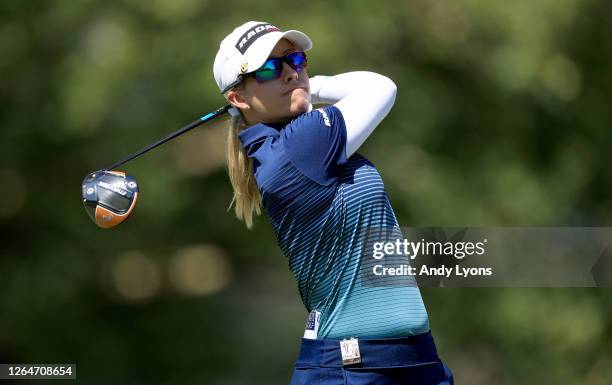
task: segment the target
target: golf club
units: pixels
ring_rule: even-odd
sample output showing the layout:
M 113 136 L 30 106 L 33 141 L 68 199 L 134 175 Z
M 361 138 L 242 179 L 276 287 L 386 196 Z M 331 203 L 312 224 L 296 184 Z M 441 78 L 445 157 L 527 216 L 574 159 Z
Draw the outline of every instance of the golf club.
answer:
M 106 168 L 88 174 L 84 179 L 82 185 L 82 198 L 86 211 L 94 222 L 101 228 L 109 228 L 117 226 L 128 218 L 135 206 L 139 193 L 138 185 L 134 177 L 128 176 L 124 171 L 112 171 L 116 168 L 173 139 L 198 126 L 211 120 L 228 111 L 231 106 L 226 105 L 195 120 L 182 128 L 137 152 L 117 162 Z

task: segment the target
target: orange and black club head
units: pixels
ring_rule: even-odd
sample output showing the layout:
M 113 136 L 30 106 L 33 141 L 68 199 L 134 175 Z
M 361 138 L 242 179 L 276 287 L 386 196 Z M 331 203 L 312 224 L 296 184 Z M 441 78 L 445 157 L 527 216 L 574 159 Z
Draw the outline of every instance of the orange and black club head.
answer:
M 101 170 L 90 174 L 84 178 L 82 185 L 82 197 L 85 208 L 88 214 L 97 225 L 102 228 L 109 228 L 114 227 L 125 221 L 129 216 L 134 208 L 139 194 L 137 182 L 133 177 L 127 175 L 121 171 L 113 171 Z

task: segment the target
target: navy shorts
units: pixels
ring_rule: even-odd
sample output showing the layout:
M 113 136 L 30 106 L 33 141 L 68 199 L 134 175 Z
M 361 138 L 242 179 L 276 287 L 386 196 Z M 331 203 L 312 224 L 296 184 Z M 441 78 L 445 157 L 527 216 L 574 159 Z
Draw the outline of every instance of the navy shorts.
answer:
M 339 340 L 325 340 L 302 339 L 302 343 L 291 381 L 291 385 L 453 385 L 453 375 L 449 368 L 439 359 L 431 332 L 415 336 L 385 339 L 358 339 L 361 363 L 343 366 Z

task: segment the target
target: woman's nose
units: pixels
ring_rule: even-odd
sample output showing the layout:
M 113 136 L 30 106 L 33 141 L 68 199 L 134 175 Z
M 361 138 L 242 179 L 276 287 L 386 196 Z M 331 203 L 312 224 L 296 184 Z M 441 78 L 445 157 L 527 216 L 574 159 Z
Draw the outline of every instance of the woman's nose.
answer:
M 283 63 L 283 78 L 285 82 L 286 83 L 287 83 L 293 80 L 298 80 L 299 75 L 298 74 L 293 68 L 286 63 Z

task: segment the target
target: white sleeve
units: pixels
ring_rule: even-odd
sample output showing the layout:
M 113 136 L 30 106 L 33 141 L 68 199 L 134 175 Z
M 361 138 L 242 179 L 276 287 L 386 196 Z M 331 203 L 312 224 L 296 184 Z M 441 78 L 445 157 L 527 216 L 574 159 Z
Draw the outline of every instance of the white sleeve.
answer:
M 346 157 L 350 157 L 360 147 L 375 128 L 389 112 L 395 100 L 397 88 L 393 81 L 386 77 L 372 72 L 362 71 L 355 71 L 332 76 L 315 76 L 310 79 L 311 103 L 316 104 L 334 104 L 341 112 L 345 122 L 347 134 Z

